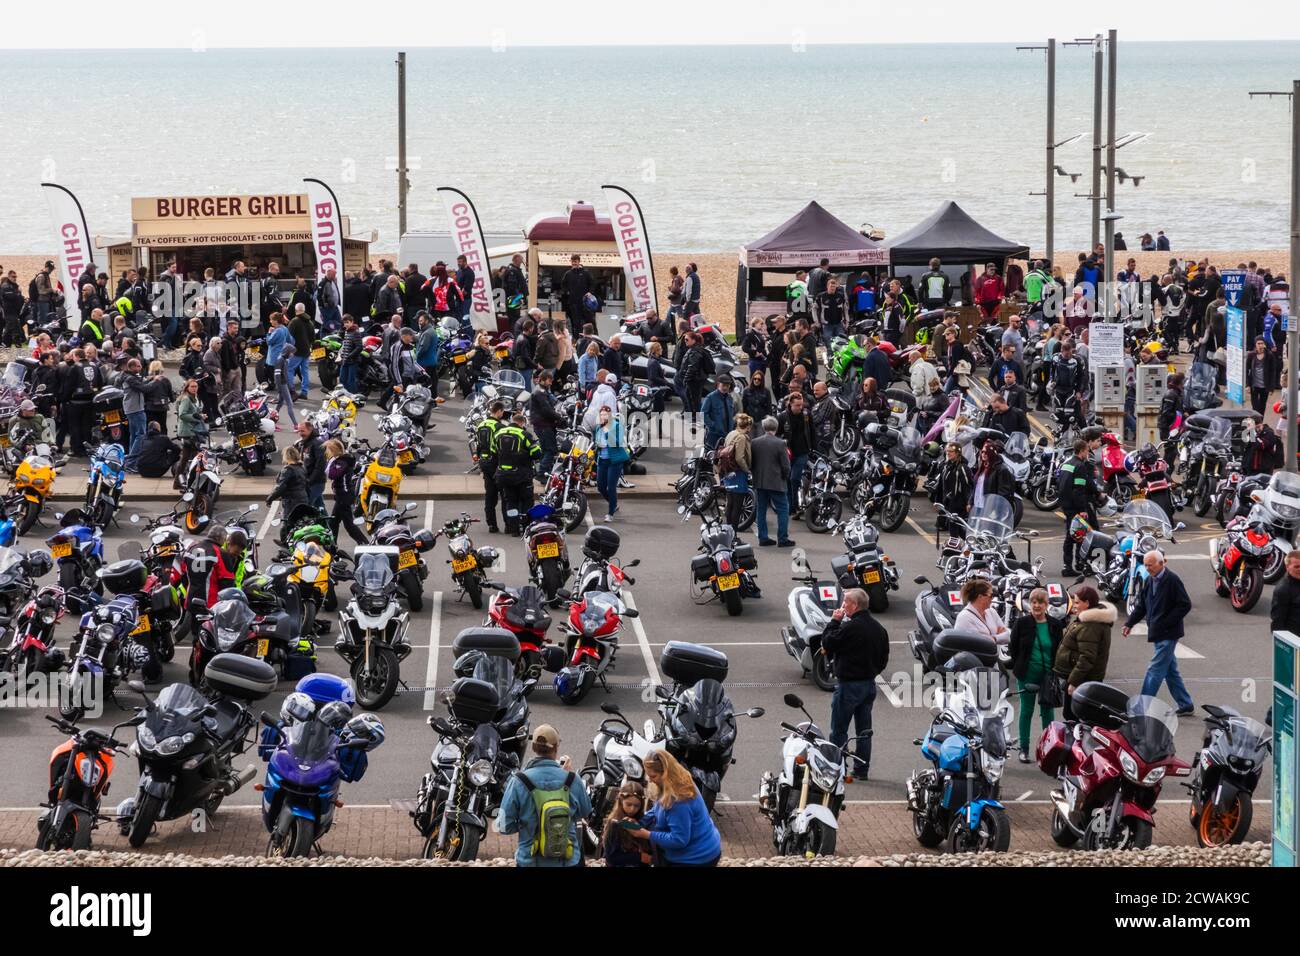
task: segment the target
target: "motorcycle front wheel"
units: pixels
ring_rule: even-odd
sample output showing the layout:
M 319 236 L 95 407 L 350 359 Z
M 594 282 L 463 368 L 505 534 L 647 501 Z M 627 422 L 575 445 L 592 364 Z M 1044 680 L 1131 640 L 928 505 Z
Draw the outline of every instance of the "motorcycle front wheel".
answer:
M 1210 482 L 1203 476 L 1194 496 L 1193 512 L 1199 517 L 1203 517 L 1208 513 L 1213 502 L 1212 490 L 1210 486 Z
M 898 530 L 907 518 L 910 510 L 910 498 L 904 492 L 895 492 L 888 497 L 882 507 L 880 527 L 882 531 L 891 532 Z
M 1153 829 L 1151 823 L 1135 817 L 1125 817 L 1119 823 L 1115 840 L 1113 845 L 1107 845 L 1103 838 L 1105 829 L 1094 825 L 1088 827 L 1084 837 L 1084 848 L 1091 851 L 1101 849 L 1144 849 L 1150 846 L 1153 838 Z
M 1031 498 L 1036 508 L 1043 511 L 1055 511 L 1059 504 L 1059 495 L 1047 477 L 1040 484 L 1033 486 Z
M 1242 569 L 1236 580 L 1230 587 L 1230 602 L 1234 610 L 1240 613 L 1248 613 L 1258 601 L 1264 584 L 1264 578 L 1259 568 L 1253 566 L 1249 566 Z
M 1067 848 L 1074 846 L 1079 838 L 1078 834 L 1066 824 L 1059 811 L 1054 809 L 1050 820 L 1050 835 L 1054 843 L 1060 847 Z
M 138 796 L 128 831 L 128 841 L 130 846 L 137 849 L 144 845 L 162 811 L 162 803 L 160 799 L 142 791 Z
M 811 532 L 818 534 L 827 533 L 832 523 L 838 522 L 842 514 L 843 504 L 839 498 L 832 494 L 821 494 L 808 503 L 805 508 L 805 523 Z
M 1283 553 L 1274 547 L 1269 552 L 1268 556 L 1263 564 L 1262 571 L 1264 584 L 1276 584 L 1285 575 L 1285 557 Z
M 304 858 L 309 855 L 315 840 L 315 829 L 313 824 L 301 817 L 291 815 L 287 831 L 277 844 L 274 833 L 268 842 L 266 855 L 270 857 L 293 858 Z
M 359 656 L 351 665 L 351 674 L 356 686 L 356 698 L 358 703 L 368 710 L 378 710 L 388 703 L 395 694 L 399 679 L 399 666 L 396 656 L 389 647 L 372 645 L 370 649 L 370 664 L 367 668 L 365 654 Z
M 832 442 L 832 451 L 836 457 L 842 457 L 857 451 L 861 444 L 861 434 L 855 427 L 843 426 L 837 432 Z
M 43 850 L 90 850 L 93 825 L 92 817 L 83 810 L 72 810 L 65 815 L 57 833 L 47 824 L 39 831 L 36 849 Z
M 1198 844 L 1202 847 L 1214 847 L 1239 844 L 1244 842 L 1250 827 L 1253 815 L 1253 805 L 1249 794 L 1239 792 L 1230 807 L 1223 811 L 1216 811 L 1212 801 L 1206 804 L 1196 822 Z
M 571 532 L 583 522 L 588 510 L 588 501 L 585 492 L 579 490 L 574 497 L 566 506 L 562 512 L 566 532 Z
M 808 831 L 804 841 L 804 855 L 808 857 L 813 856 L 834 856 L 838 831 L 819 820 L 815 820 L 810 823 Z
M 973 831 L 967 827 L 964 813 L 958 813 L 950 826 L 947 841 L 947 850 L 952 853 L 989 851 L 996 852 L 1004 852 L 1008 850 L 1011 836 L 1010 821 L 1004 810 L 993 806 L 986 806 L 981 812 L 978 827 Z
M 833 692 L 837 686 L 837 680 L 834 674 L 831 659 L 826 653 L 813 654 L 813 665 L 811 675 L 816 686 L 823 691 Z
M 21 513 L 17 534 L 21 536 L 27 533 L 33 526 L 36 522 L 41 512 L 41 503 L 29 500 L 24 500 Z

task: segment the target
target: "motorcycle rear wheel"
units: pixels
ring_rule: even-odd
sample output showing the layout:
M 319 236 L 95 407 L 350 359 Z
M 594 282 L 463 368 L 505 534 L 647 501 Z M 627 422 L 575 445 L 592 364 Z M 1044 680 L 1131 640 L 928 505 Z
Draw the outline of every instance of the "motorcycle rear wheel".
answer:
M 1203 809 L 1196 824 L 1198 844 L 1202 847 L 1214 847 L 1240 844 L 1245 840 L 1253 818 L 1253 806 L 1250 795 L 1239 792 L 1231 807 L 1227 811 L 1217 812 L 1212 802 L 1208 802 Z
M 722 592 L 722 601 L 726 609 L 729 616 L 739 616 L 743 610 L 743 601 L 738 589 L 732 589 L 727 591 Z
M 944 833 L 938 824 L 927 816 L 919 813 L 912 813 L 912 827 L 914 835 L 921 846 L 928 848 L 938 847 L 944 840 Z
M 483 597 L 482 588 L 477 578 L 471 576 L 466 580 L 465 591 L 469 598 L 474 609 L 479 610 L 483 608 Z
M 889 603 L 889 588 L 882 582 L 877 584 L 868 585 L 866 589 L 868 594 L 869 601 L 868 608 L 873 613 L 882 613 L 888 609 Z
M 1058 811 L 1054 809 L 1050 820 L 1050 835 L 1054 843 L 1059 846 L 1065 848 L 1073 847 L 1078 841 L 1079 835 L 1068 826 Z
M 947 841 L 947 850 L 952 853 L 969 852 L 1006 852 L 1009 847 L 1011 834 L 1010 821 L 1003 809 L 987 805 L 982 810 L 977 830 L 972 833 L 966 825 L 964 815 L 959 812 L 950 826 Z
M 409 609 L 413 612 L 419 612 L 423 606 L 423 595 L 420 582 L 416 573 L 406 572 L 402 582 L 402 589 L 407 599 Z

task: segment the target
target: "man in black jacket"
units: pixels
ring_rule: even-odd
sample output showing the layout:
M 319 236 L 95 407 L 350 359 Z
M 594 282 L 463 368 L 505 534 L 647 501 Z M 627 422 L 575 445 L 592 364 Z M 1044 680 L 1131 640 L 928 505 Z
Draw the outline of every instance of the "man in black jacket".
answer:
M 161 478 L 168 474 L 181 456 L 181 449 L 179 445 L 162 432 L 160 422 L 155 421 L 148 423 L 148 433 L 142 441 L 137 458 L 137 468 L 141 476 L 149 478 Z
M 543 369 L 537 373 L 536 382 L 529 405 L 530 422 L 542 451 L 539 469 L 542 475 L 549 475 L 558 453 L 557 429 L 564 427 L 565 422 L 558 412 L 554 395 L 551 391 L 554 375 L 550 370 Z
M 369 317 L 373 297 L 369 285 L 357 277 L 355 273 L 346 273 L 343 290 L 343 313 L 359 318 Z
M 1194 712 L 1194 704 L 1179 672 L 1176 659 L 1176 644 L 1184 635 L 1184 619 L 1193 607 L 1182 580 L 1167 567 L 1164 554 L 1158 550 L 1151 550 L 1143 558 L 1143 563 L 1149 575 L 1139 594 L 1135 608 L 1125 621 L 1121 634 L 1127 638 L 1136 624 L 1145 619 L 1147 623 L 1147 641 L 1154 645 L 1153 656 L 1144 678 L 1141 693 L 1145 696 L 1155 697 L 1166 682 L 1177 706 L 1177 716 L 1188 716 Z
M 1001 393 L 994 393 L 990 401 L 990 413 L 986 420 L 986 427 L 998 429 L 1009 435 L 1019 432 L 1028 436 L 1030 428 L 1028 418 L 1023 410 L 1016 408 L 1011 408 L 1005 396 Z
M 853 588 L 844 592 L 841 606 L 833 612 L 832 617 L 821 637 L 819 653 L 833 654 L 833 665 L 838 682 L 832 697 L 830 741 L 840 747 L 847 743 L 850 720 L 858 736 L 855 744 L 856 766 L 852 771 L 857 780 L 865 782 L 868 777 L 871 754 L 872 710 L 876 694 L 875 680 L 888 664 L 889 638 L 885 629 L 868 611 L 868 595 L 863 589 Z
M 296 428 L 301 439 L 295 444 L 303 456 L 303 463 L 308 491 L 308 503 L 321 511 L 325 510 L 323 494 L 326 481 L 325 458 L 323 445 L 314 425 L 305 419 Z
M 1270 608 L 1270 628 L 1275 631 L 1280 630 L 1300 635 L 1300 551 L 1290 551 L 1285 558 L 1285 575 L 1273 589 Z
M 415 328 L 415 318 L 417 314 L 424 306 L 422 288 L 427 278 L 420 271 L 417 263 L 411 263 L 406 270 L 403 281 L 404 285 L 403 291 L 404 323 L 409 327 Z
M 778 415 L 778 436 L 786 440 L 791 457 L 790 478 L 788 488 L 788 498 L 791 515 L 797 517 L 802 510 L 798 505 L 797 493 L 814 441 L 814 431 L 810 412 L 806 408 L 806 398 L 800 390 L 790 393 L 786 409 Z
M 571 258 L 571 266 L 563 275 L 560 283 L 561 301 L 571 329 L 579 331 L 593 318 L 585 303 L 585 296 L 592 290 L 592 280 L 589 272 L 581 263 L 580 256 L 575 254 Z
M 97 364 L 88 360 L 82 350 L 78 349 L 72 353 L 75 362 L 66 372 L 60 404 L 66 408 L 66 419 L 72 455 L 83 458 L 86 454 L 85 444 L 88 439 L 92 417 L 92 403 L 95 394 L 106 386 L 103 373 Z
M 1060 510 L 1064 514 L 1065 530 L 1063 549 L 1063 577 L 1075 577 L 1075 555 L 1077 547 L 1070 534 L 1070 524 L 1075 514 L 1086 513 L 1090 525 L 1095 528 L 1097 524 L 1095 502 L 1099 495 L 1094 468 L 1089 456 L 1089 445 L 1087 439 L 1079 438 L 1074 444 L 1074 455 L 1061 465 L 1058 489 Z
M 527 280 L 523 270 L 523 255 L 515 254 L 502 273 L 502 292 L 505 298 L 507 318 L 513 329 L 527 303 Z

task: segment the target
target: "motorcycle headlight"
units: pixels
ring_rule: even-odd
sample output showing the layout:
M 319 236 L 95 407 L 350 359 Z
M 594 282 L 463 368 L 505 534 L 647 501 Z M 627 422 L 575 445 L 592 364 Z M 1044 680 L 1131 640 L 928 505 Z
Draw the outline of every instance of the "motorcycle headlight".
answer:
M 981 767 L 984 775 L 991 783 L 996 783 L 1002 775 L 1005 767 L 1005 757 L 998 757 L 986 750 L 980 752 Z
M 622 763 L 625 776 L 631 780 L 641 780 L 644 775 L 644 771 L 641 759 L 633 755 L 628 755 L 623 758 Z
M 52 610 L 47 610 L 41 616 L 42 623 L 49 625 L 55 622 L 58 614 Z
M 116 631 L 113 625 L 109 624 L 101 624 L 96 629 L 96 636 L 99 641 L 105 644 L 108 644 L 114 641 L 116 637 Z
M 77 773 L 81 780 L 89 787 L 95 787 L 103 775 L 103 771 L 97 759 L 90 755 L 84 754 L 78 759 L 77 768 Z
M 241 632 L 233 629 L 219 628 L 216 631 L 218 647 L 223 651 L 227 651 L 234 646 L 241 636 Z
M 194 733 L 187 733 L 183 735 L 175 735 L 165 738 L 157 743 L 155 750 L 160 756 L 170 756 L 179 752 L 195 740 Z
M 313 565 L 304 565 L 299 570 L 299 576 L 301 581 L 308 583 L 315 583 L 319 577 L 320 569 Z
M 153 751 L 157 745 L 155 736 L 151 730 L 146 726 L 141 726 L 138 731 L 137 736 L 137 742 L 142 749 Z
M 1141 784 L 1142 782 L 1138 775 L 1138 770 L 1136 762 L 1132 756 L 1126 752 L 1121 750 L 1120 753 L 1120 758 L 1122 769 L 1126 777 L 1135 783 Z
M 491 761 L 481 759 L 471 764 L 468 770 L 468 776 L 471 784 L 476 787 L 484 787 L 493 781 L 493 767 Z
M 1149 772 L 1142 782 L 1147 786 L 1155 786 L 1161 782 L 1166 773 L 1166 768 L 1162 767 L 1157 767 Z
M 819 788 L 828 793 L 834 793 L 838 786 L 843 764 L 835 764 L 815 751 L 809 750 L 808 768 L 811 774 L 812 780 Z

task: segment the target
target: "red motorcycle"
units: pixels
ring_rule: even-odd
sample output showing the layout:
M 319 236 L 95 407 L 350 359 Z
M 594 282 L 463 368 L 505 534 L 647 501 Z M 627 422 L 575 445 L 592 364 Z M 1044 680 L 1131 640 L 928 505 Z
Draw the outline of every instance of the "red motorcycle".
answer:
M 563 625 L 566 639 L 563 651 L 556 647 L 548 651 L 547 670 L 555 670 L 554 689 L 561 702 L 572 705 L 580 703 L 597 680 L 607 689 L 607 673 L 614 668 L 623 617 L 638 617 L 638 612 L 626 607 L 618 595 L 609 591 L 589 591 L 570 604 L 568 621 Z
M 499 588 L 489 601 L 487 625 L 504 629 L 515 635 L 520 645 L 520 653 L 516 666 L 518 677 L 524 681 L 538 679 L 543 668 L 542 659 L 547 642 L 546 634 L 552 623 L 544 593 L 533 584 L 518 588 Z M 526 684 L 529 695 L 534 686 Z M 490 583 L 485 586 L 496 587 Z
M 1114 498 L 1120 508 L 1129 501 L 1137 487 L 1137 481 L 1130 472 L 1126 452 L 1119 438 L 1114 433 L 1106 432 L 1101 437 L 1101 456 L 1103 484 L 1107 495 Z
M 35 597 L 29 600 L 17 616 L 11 641 L 5 649 L 0 651 L 0 671 L 8 671 L 14 675 L 18 686 L 23 686 L 28 675 L 58 669 L 62 661 L 56 660 L 47 661 L 47 655 L 54 647 L 54 633 L 57 623 L 65 614 L 65 592 L 60 586 L 48 585 L 41 588 Z
M 1212 540 L 1210 547 L 1215 590 L 1219 597 L 1228 597 L 1234 610 L 1240 613 L 1248 613 L 1259 600 L 1265 581 L 1264 568 L 1273 549 L 1273 537 L 1266 522 L 1257 517 L 1257 512 L 1253 509 L 1249 516 L 1238 516 L 1227 523 L 1225 536 Z
M 1175 756 L 1176 711 L 1158 697 L 1131 696 L 1116 687 L 1095 681 L 1077 686 L 1071 700 L 1074 722 L 1052 721 L 1038 742 L 1035 755 L 1040 769 L 1060 781 L 1062 787 L 1049 795 L 1054 806 L 1050 833 L 1055 844 L 1067 848 L 1082 839 L 1086 849 L 1143 849 L 1152 843 L 1155 806 L 1165 776 L 1189 777 L 1192 767 Z
M 1127 457 L 1127 468 L 1138 476 L 1138 487 L 1147 500 L 1152 501 L 1162 509 L 1172 525 L 1176 509 L 1180 509 L 1181 505 L 1175 502 L 1172 484 L 1169 477 L 1168 464 L 1158 448 L 1149 442 Z

